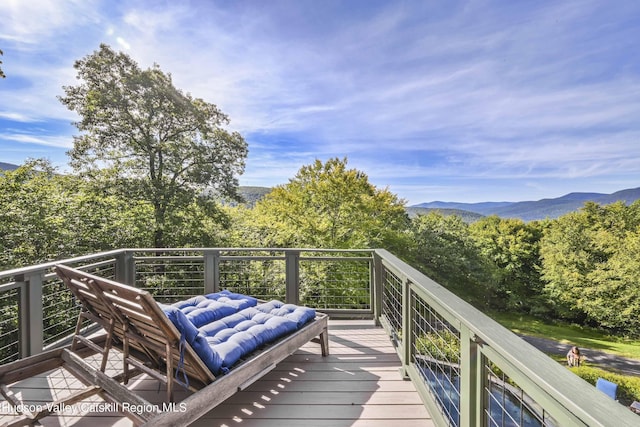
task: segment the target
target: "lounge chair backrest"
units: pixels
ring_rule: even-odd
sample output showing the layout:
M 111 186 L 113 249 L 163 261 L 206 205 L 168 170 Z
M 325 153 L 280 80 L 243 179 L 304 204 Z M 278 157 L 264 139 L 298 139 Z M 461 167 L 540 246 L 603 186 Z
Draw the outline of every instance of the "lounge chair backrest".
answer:
M 74 274 L 73 270 L 63 266 L 57 266 L 55 270 L 58 275 L 67 286 L 75 297 L 82 305 L 85 311 L 90 314 L 89 318 L 106 328 L 113 316 L 112 312 L 107 301 L 99 296 L 97 289 L 84 277 L 79 277 Z
M 130 347 L 146 355 L 150 361 L 164 363 L 168 368 L 169 372 L 179 368 L 189 377 L 204 384 L 214 381 L 215 377 L 197 355 L 187 342 L 181 339 L 181 334 L 160 308 L 149 292 L 111 280 L 97 276 L 62 265 L 57 265 L 56 271 L 65 282 L 74 286 L 81 284 L 87 285 L 83 292 L 87 294 L 83 303 L 88 302 L 98 307 L 96 311 L 105 312 L 105 306 L 108 313 L 103 314 L 104 319 L 108 316 L 114 318 L 119 326 L 115 328 L 114 337 L 125 344 L 125 357 Z

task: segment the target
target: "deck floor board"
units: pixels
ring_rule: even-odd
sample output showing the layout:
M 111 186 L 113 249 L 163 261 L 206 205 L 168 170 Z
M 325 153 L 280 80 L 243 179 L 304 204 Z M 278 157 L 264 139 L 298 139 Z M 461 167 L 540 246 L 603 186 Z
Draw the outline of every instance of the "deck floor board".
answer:
M 399 371 L 400 363 L 393 347 L 383 330 L 374 326 L 372 321 L 345 321 L 329 321 L 330 356 L 322 358 L 318 344 L 312 343 L 306 344 L 262 378 L 205 415 L 192 425 L 212 427 L 218 426 L 259 427 L 279 426 L 330 427 L 378 427 L 400 424 L 404 427 L 429 427 L 434 425 L 412 383 L 402 379 Z M 83 388 L 82 384 L 61 368 L 41 376 L 32 378 L 10 387 L 24 402 L 35 405 L 45 404 Z M 109 411 L 110 407 L 98 396 L 93 396 L 60 415 L 50 416 L 40 421 L 44 426 L 131 426 L 132 422 L 117 412 Z M 129 387 L 149 402 L 161 404 L 164 394 L 157 381 L 143 375 L 130 381 Z M 7 401 L 0 400 L 0 425 L 11 420 L 15 415 Z M 120 367 L 118 360 L 110 362 L 109 371 L 116 373 Z M 177 401 L 189 394 L 183 391 L 177 393 Z

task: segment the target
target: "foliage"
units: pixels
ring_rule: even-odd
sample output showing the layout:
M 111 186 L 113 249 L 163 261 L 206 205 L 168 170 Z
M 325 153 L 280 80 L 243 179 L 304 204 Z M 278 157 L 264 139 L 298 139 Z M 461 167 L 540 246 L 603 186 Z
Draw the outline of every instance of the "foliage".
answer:
M 447 329 L 441 330 L 443 331 L 427 333 L 417 338 L 415 344 L 415 349 L 416 353 L 430 357 L 438 360 L 442 360 L 454 364 L 459 363 L 460 357 L 460 338 L 454 333 Z
M 152 212 L 149 205 L 120 198 L 105 192 L 76 177 L 57 174 L 47 161 L 33 160 L 13 171 L 6 171 L 0 175 L 0 268 L 11 268 L 54 260 L 92 252 L 122 247 L 129 247 L 151 242 L 148 225 Z
M 74 146 L 69 153 L 72 167 L 87 177 L 110 182 L 130 197 L 149 203 L 153 208 L 154 247 L 165 247 L 165 228 L 174 212 L 191 204 L 194 198 L 208 188 L 213 188 L 220 196 L 236 198 L 237 175 L 243 173 L 247 147 L 239 133 L 225 131 L 221 126 L 228 123 L 228 118 L 214 105 L 184 93 L 173 86 L 171 76 L 162 72 L 158 66 L 143 70 L 127 55 L 115 52 L 105 44 L 98 50 L 75 63 L 80 85 L 64 87 L 65 96 L 58 98 L 66 107 L 80 115 L 80 121 L 74 124 L 82 134 L 74 138 Z
M 637 279 L 640 274 L 640 200 L 628 206 L 621 202 L 605 206 L 588 202 L 580 212 L 567 215 L 550 224 L 541 242 L 543 277 L 546 281 L 544 291 L 555 304 L 557 309 L 564 317 L 577 320 L 585 320 L 616 331 L 636 333 L 640 326 L 640 286 Z
M 485 307 L 493 304 L 493 285 L 490 264 L 482 257 L 470 236 L 469 227 L 459 216 L 454 215 L 446 216 L 439 212 L 433 211 L 426 215 L 419 215 L 413 218 L 411 223 L 412 249 L 412 263 L 425 274 L 476 306 Z
M 595 386 L 598 378 L 602 378 L 617 384 L 618 385 L 617 396 L 619 401 L 626 406 L 630 405 L 634 401 L 640 401 L 640 377 L 623 375 L 610 372 L 597 368 L 583 365 L 579 367 L 567 368 L 586 381 Z
M 541 295 L 542 284 L 540 279 L 539 252 L 539 242 L 542 236 L 542 228 L 535 223 L 526 223 L 518 219 L 503 219 L 494 215 L 483 218 L 470 225 L 469 230 L 471 236 L 479 250 L 481 255 L 491 263 L 498 303 L 498 308 L 544 314 L 548 311 Z
M 402 201 L 386 189 L 380 190 L 370 184 L 366 175 L 354 169 L 347 169 L 347 161 L 333 158 L 324 163 L 318 160 L 312 164 L 301 168 L 296 175 L 288 184 L 276 187 L 260 201 L 256 203 L 251 221 L 258 233 L 263 245 L 279 247 L 351 248 L 385 247 L 390 248 L 402 248 L 408 221 Z
M 411 206 L 406 208 L 408 214 L 411 219 L 418 215 L 427 215 L 432 212 L 440 213 L 445 216 L 455 215 L 461 218 L 464 222 L 469 224 L 474 222 L 484 217 L 484 215 L 477 213 L 460 209 L 436 208 L 431 208 L 415 206 Z

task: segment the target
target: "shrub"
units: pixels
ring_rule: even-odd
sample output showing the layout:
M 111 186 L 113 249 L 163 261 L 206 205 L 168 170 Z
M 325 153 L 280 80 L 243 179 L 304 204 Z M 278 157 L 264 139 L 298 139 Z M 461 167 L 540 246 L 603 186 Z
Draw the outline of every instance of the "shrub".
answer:
M 627 406 L 631 404 L 634 401 L 640 401 L 640 377 L 627 376 L 605 371 L 601 369 L 589 366 L 582 366 L 580 367 L 568 368 L 589 383 L 595 385 L 598 378 L 603 378 L 614 383 L 618 384 L 618 400 L 623 404 Z

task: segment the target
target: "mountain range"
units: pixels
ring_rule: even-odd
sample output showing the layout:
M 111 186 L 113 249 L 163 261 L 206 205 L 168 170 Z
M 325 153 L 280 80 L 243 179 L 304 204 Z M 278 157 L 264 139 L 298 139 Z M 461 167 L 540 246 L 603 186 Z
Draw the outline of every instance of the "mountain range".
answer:
M 18 168 L 18 165 L 16 165 L 8 163 L 0 162 L 0 170 L 14 170 Z
M 492 202 L 470 203 L 446 202 L 438 201 L 423 203 L 409 207 L 410 212 L 416 213 L 425 213 L 431 210 L 455 210 L 456 214 L 468 212 L 484 216 L 495 215 L 505 218 L 517 218 L 527 221 L 556 218 L 570 212 L 580 209 L 586 202 L 591 201 L 603 205 L 610 204 L 621 200 L 629 205 L 640 198 L 640 187 L 618 191 L 612 194 L 594 193 L 570 193 L 557 198 L 543 199 L 535 201 L 509 202 Z

